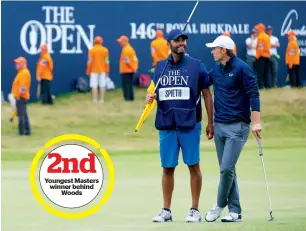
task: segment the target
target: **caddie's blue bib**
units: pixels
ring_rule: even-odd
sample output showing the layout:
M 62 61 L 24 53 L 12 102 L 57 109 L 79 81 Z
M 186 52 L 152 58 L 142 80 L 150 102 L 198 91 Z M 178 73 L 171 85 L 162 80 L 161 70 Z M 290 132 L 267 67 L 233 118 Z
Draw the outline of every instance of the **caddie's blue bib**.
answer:
M 157 64 L 154 75 L 154 81 L 155 85 L 159 82 L 156 90 L 157 100 L 157 108 L 155 124 L 156 129 L 161 130 L 184 129 L 192 129 L 195 125 L 197 121 L 196 108 L 197 110 L 197 104 L 200 104 L 199 75 L 200 65 L 201 61 L 184 55 L 179 62 L 175 63 L 171 55 L 168 58 L 168 64 L 162 76 L 160 77 L 162 71 L 166 64 L 167 60 L 160 61 Z

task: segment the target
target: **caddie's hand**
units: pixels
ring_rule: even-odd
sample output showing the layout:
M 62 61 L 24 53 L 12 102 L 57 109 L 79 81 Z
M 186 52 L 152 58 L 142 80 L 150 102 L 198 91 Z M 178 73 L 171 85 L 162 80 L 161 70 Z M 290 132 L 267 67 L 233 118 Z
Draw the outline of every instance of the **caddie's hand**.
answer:
M 213 138 L 214 134 L 214 129 L 213 125 L 209 124 L 206 126 L 206 135 L 209 140 L 211 140 Z
M 252 132 L 256 139 L 261 139 L 260 133 L 262 129 L 260 123 L 255 123 L 254 125 L 253 123 Z
M 156 93 L 152 94 L 147 94 L 146 98 L 146 102 L 149 104 L 151 104 L 152 103 L 155 98 L 156 100 Z

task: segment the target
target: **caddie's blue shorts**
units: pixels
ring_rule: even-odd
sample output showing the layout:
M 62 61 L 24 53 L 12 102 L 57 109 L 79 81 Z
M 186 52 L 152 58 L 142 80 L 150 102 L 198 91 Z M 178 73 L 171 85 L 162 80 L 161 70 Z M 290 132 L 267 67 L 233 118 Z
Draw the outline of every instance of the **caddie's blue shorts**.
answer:
M 181 148 L 183 160 L 186 165 L 191 166 L 197 164 L 200 160 L 200 141 L 202 126 L 200 121 L 193 129 L 187 131 L 177 130 L 167 130 L 159 131 L 160 154 L 161 162 L 161 166 L 164 168 L 175 168 L 178 164 L 179 152 Z

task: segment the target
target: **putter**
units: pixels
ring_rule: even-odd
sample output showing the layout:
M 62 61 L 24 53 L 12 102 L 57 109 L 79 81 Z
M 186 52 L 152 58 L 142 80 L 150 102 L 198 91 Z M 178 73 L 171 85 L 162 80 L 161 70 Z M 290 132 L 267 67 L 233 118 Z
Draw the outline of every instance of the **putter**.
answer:
M 258 147 L 259 155 L 261 158 L 262 166 L 265 179 L 266 188 L 267 190 L 269 203 L 270 209 L 270 219 L 267 221 L 273 221 L 274 219 L 274 217 L 272 215 L 272 208 L 270 195 L 268 185 L 265 169 L 263 157 L 263 154 L 261 140 L 259 139 L 257 139 L 257 143 Z
M 199 2 L 200 1 L 197 1 L 187 21 L 182 31 L 184 31 L 186 28 L 196 8 Z M 155 92 L 157 88 L 161 78 L 163 75 L 166 68 L 168 64 L 168 60 L 166 63 L 166 64 L 163 69 L 160 76 L 159 77 L 155 87 L 154 92 Z

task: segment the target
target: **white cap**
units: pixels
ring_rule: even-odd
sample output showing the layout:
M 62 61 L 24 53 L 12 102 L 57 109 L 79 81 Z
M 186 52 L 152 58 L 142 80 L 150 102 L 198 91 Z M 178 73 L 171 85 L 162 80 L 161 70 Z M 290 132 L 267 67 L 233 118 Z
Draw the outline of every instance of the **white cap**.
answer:
M 230 37 L 222 35 L 218 37 L 211 43 L 206 43 L 206 46 L 210 48 L 220 47 L 231 50 L 234 50 L 235 45 L 233 40 Z

